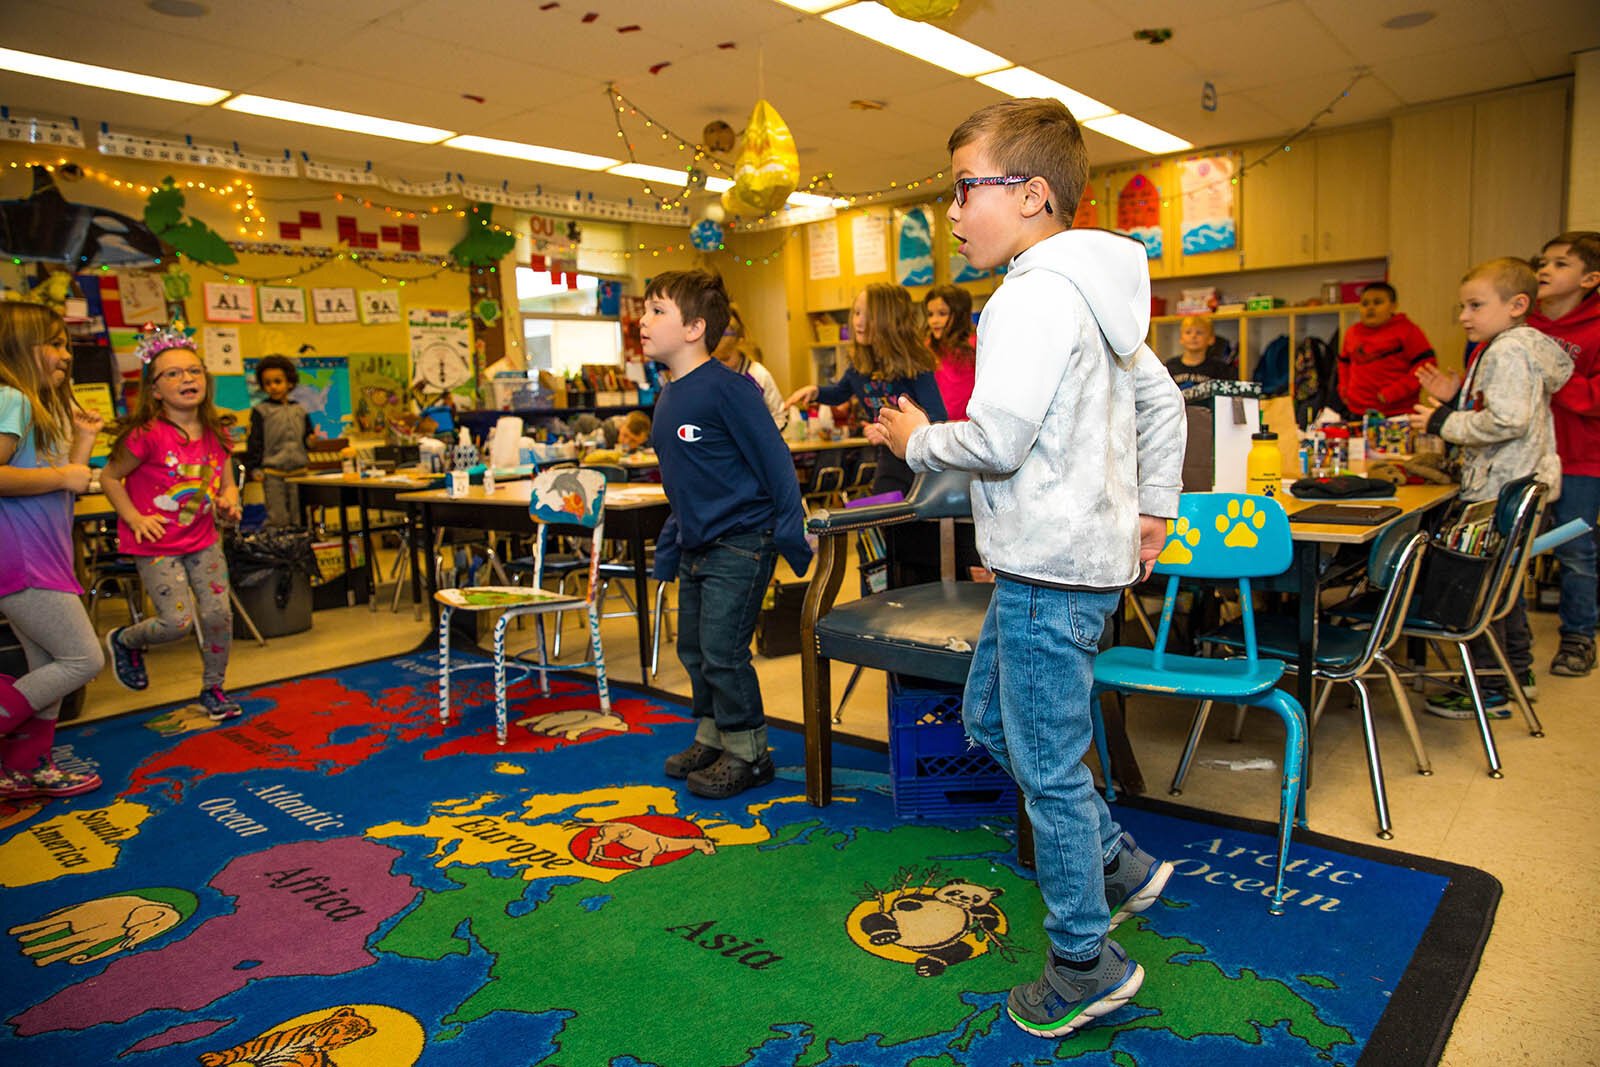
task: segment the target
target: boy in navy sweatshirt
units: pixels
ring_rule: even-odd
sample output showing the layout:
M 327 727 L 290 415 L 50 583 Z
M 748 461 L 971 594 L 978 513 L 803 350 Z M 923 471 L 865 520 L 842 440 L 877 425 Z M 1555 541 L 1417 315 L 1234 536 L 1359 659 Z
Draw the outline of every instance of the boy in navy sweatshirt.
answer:
M 678 655 L 690 678 L 697 729 L 692 745 L 665 760 L 665 774 L 682 779 L 693 794 L 720 799 L 772 781 L 775 767 L 767 753 L 764 708 L 749 649 L 762 599 L 780 552 L 798 575 L 806 572 L 813 554 L 805 537 L 800 493 L 791 457 L 754 383 L 710 357 L 707 338 L 721 339 L 730 319 L 728 296 L 718 275 L 695 270 L 667 272 L 653 279 L 646 291 L 640 334 L 645 355 L 667 366 L 672 376 L 656 405 L 652 437 L 671 514 L 658 538 L 654 574 L 658 580 L 678 579 Z

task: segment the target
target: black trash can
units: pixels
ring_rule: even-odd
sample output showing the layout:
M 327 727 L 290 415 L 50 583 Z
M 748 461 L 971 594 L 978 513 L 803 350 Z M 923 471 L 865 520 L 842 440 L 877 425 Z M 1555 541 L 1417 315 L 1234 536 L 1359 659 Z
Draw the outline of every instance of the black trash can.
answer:
M 309 531 L 299 528 L 272 528 L 250 533 L 233 533 L 225 545 L 231 583 L 240 603 L 253 621 L 263 637 L 275 637 L 302 632 L 311 628 L 313 607 L 312 581 L 320 577 Z M 235 637 L 246 638 L 253 636 L 243 617 L 236 610 L 234 628 Z

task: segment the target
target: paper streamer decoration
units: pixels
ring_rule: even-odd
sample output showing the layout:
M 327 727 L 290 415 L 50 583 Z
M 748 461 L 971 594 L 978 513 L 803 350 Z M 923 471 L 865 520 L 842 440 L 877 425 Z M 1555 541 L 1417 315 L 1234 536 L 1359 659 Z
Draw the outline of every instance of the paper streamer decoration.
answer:
M 691 243 L 695 249 L 708 252 L 717 250 L 722 247 L 724 239 L 722 227 L 716 222 L 709 219 L 702 219 L 691 228 L 690 235 Z

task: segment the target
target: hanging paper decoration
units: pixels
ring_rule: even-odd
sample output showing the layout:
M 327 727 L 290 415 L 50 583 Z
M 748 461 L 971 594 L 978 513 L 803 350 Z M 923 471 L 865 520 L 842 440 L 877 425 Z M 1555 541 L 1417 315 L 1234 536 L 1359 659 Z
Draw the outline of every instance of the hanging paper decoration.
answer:
M 144 213 L 144 222 L 158 238 L 180 253 L 198 262 L 217 265 L 237 263 L 237 255 L 221 236 L 197 219 L 183 220 L 185 198 L 175 185 L 174 179 L 169 176 L 149 196 Z
M 1072 224 L 1072 228 L 1097 228 L 1101 226 L 1098 197 L 1092 182 L 1086 183 L 1079 201 Z
M 1236 163 L 1231 156 L 1217 156 L 1182 161 L 1178 164 L 1182 194 L 1181 242 L 1184 255 L 1230 250 L 1236 247 L 1235 204 L 1233 178 Z
M 1135 174 L 1118 193 L 1115 230 L 1144 242 L 1148 258 L 1155 259 L 1164 255 L 1160 219 L 1160 196 L 1158 188 L 1144 174 Z
M 724 196 L 722 205 L 730 211 L 766 214 L 779 208 L 796 189 L 799 179 L 798 153 L 792 133 L 772 105 L 764 100 L 758 100 L 745 130 L 744 146 L 737 160 L 733 187 Z
M 512 233 L 491 230 L 492 206 L 488 204 L 475 203 L 468 206 L 468 231 L 465 237 L 450 249 L 450 255 L 460 265 L 469 267 L 494 265 L 515 247 L 516 239 Z
M 32 168 L 32 192 L 24 198 L 0 202 L 0 255 L 16 259 L 63 263 L 74 269 L 105 264 L 115 265 L 156 261 L 163 255 L 157 236 L 133 218 L 103 208 L 68 202 L 57 188 L 54 176 L 41 165 Z
M 736 135 L 734 130 L 727 122 L 720 120 L 714 120 L 705 126 L 702 132 L 702 142 L 705 147 L 716 153 L 726 152 L 732 149 L 735 143 Z
M 691 244 L 697 250 L 707 252 L 717 250 L 722 246 L 724 238 L 722 227 L 716 222 L 709 219 L 702 219 L 691 228 L 690 235 Z
M 925 205 L 896 211 L 895 278 L 897 283 L 904 286 L 932 284 L 934 280 L 933 257 L 933 235 L 931 210 Z
M 500 318 L 502 311 L 499 301 L 491 298 L 485 298 L 477 302 L 473 307 L 474 316 L 486 326 L 493 326 Z
M 885 5 L 896 15 L 906 19 L 921 21 L 946 18 L 954 13 L 959 5 L 959 0 L 885 0 Z

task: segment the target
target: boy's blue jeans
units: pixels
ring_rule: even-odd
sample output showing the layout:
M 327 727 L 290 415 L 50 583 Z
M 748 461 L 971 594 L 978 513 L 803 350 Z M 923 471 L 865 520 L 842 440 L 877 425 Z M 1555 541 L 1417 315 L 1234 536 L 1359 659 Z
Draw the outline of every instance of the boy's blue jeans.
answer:
M 1596 537 L 1593 533 L 1571 540 L 1553 551 L 1560 565 L 1560 614 L 1560 633 L 1594 638 L 1597 624 L 1597 596 Z M 1561 496 L 1551 506 L 1556 527 L 1576 517 L 1594 526 L 1600 513 L 1600 476 L 1562 475 Z
M 765 752 L 764 711 L 757 675 L 751 661 L 750 645 L 764 594 L 773 574 L 777 554 L 771 533 L 745 533 L 722 538 L 700 549 L 683 549 L 678 569 L 678 654 L 691 682 L 693 714 L 699 722 L 696 739 L 752 763 Z
M 1057 955 L 1078 962 L 1098 957 L 1109 925 L 1102 870 L 1118 851 L 1121 832 L 1095 788 L 1090 770 L 1081 762 L 1092 741 L 1090 710 L 1093 663 L 1106 622 L 1119 603 L 1121 594 L 1061 590 L 998 578 L 965 688 L 963 717 L 968 736 L 988 750 L 1020 786 L 1033 827 L 1037 878 L 1047 911 L 1044 928 Z

